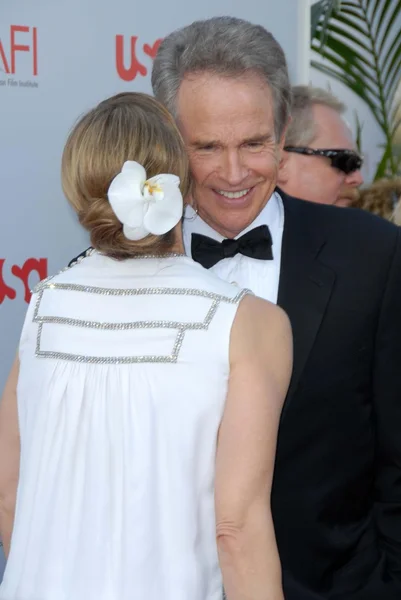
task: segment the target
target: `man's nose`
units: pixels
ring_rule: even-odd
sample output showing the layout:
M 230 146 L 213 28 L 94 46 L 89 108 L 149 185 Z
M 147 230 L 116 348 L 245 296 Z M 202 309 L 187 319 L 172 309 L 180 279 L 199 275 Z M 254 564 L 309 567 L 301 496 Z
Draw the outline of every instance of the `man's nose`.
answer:
M 363 184 L 363 178 L 362 174 L 360 170 L 356 170 L 358 171 L 354 171 L 346 176 L 345 181 L 345 183 L 351 187 L 358 187 Z
M 246 179 L 249 170 L 245 164 L 241 155 L 240 151 L 235 150 L 227 152 L 224 158 L 224 162 L 222 167 L 221 174 L 225 181 L 232 187 L 238 186 Z

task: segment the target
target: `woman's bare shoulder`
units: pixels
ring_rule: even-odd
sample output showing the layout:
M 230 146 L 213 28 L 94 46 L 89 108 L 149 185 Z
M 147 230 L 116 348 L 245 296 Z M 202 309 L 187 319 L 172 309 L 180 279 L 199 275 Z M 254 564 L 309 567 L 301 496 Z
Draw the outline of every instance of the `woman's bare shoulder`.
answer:
M 262 333 L 265 333 L 286 335 L 291 337 L 291 327 L 289 319 L 287 315 L 283 309 L 273 303 L 256 296 L 250 295 L 246 295 L 241 302 L 237 313 L 235 326 L 240 330 L 242 335 L 255 335 L 258 339 Z

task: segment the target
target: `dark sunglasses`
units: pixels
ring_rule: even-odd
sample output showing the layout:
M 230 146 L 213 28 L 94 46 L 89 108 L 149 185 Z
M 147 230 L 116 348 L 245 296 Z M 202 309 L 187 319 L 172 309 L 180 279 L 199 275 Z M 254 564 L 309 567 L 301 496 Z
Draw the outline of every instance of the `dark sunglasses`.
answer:
M 312 149 L 307 147 L 287 146 L 283 149 L 288 152 L 292 152 L 312 156 L 320 156 L 329 158 L 331 162 L 331 166 L 341 171 L 346 174 L 349 174 L 360 169 L 363 163 L 363 158 L 355 151 L 344 149 Z

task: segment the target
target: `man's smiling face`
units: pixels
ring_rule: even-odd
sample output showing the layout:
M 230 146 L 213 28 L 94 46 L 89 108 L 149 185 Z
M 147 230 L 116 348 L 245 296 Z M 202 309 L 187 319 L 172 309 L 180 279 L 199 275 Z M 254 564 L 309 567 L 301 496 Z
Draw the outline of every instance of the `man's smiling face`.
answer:
M 231 238 L 243 231 L 259 214 L 275 189 L 283 141 L 277 142 L 275 137 L 273 103 L 269 87 L 258 74 L 235 77 L 222 76 L 207 72 L 188 75 L 182 82 L 178 93 L 177 122 L 187 147 L 193 183 L 193 200 L 201 218 L 222 235 Z

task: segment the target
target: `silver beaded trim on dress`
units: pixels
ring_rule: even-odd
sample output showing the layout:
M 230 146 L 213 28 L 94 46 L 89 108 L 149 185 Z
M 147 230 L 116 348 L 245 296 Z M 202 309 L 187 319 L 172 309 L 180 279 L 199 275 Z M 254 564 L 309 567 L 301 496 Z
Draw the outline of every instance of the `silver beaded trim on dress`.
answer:
M 84 363 L 99 364 L 163 363 L 176 363 L 187 330 L 207 330 L 221 302 L 236 304 L 247 294 L 252 292 L 248 290 L 241 290 L 235 297 L 231 298 L 215 293 L 197 289 L 177 288 L 161 288 L 115 289 L 64 283 L 52 283 L 51 279 L 40 282 L 34 291 L 38 293 L 32 322 L 39 323 L 36 344 L 36 356 L 42 358 L 53 358 Z M 45 290 L 58 290 L 64 290 L 111 296 L 169 295 L 194 296 L 211 299 L 212 303 L 203 321 L 190 323 L 158 320 L 136 321 L 121 323 L 114 323 L 91 321 L 55 316 L 39 316 L 39 310 L 42 298 Z M 41 338 L 43 325 L 47 323 L 59 324 L 92 329 L 113 331 L 120 330 L 149 329 L 176 329 L 177 333 L 171 353 L 167 355 L 146 355 L 142 356 L 106 357 L 88 356 L 41 350 Z

